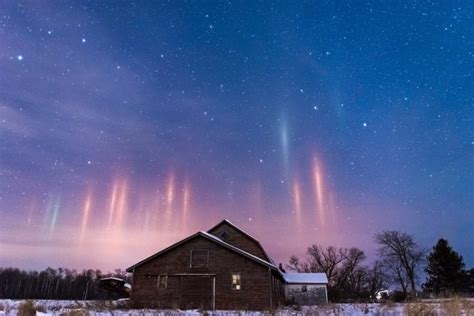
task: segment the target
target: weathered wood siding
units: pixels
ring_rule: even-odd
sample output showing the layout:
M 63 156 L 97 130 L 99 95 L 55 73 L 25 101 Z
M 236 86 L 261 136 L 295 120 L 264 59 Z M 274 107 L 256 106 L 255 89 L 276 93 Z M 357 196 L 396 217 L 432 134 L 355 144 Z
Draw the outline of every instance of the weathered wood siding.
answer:
M 285 294 L 287 301 L 291 303 L 301 305 L 315 305 L 324 304 L 328 302 L 327 294 L 327 290 L 325 285 L 313 284 L 285 284 Z M 306 291 L 302 291 L 303 287 L 306 287 Z
M 222 239 L 221 236 L 224 231 L 227 235 L 227 237 L 224 241 L 236 247 L 241 249 L 262 259 L 270 262 L 270 258 L 268 258 L 260 244 L 256 241 L 235 228 L 227 223 L 222 223 L 222 224 L 212 229 L 209 233 L 214 235 Z
M 132 302 L 141 307 L 174 308 L 195 308 L 212 309 L 212 280 L 215 276 L 215 309 L 238 309 L 271 310 L 270 301 L 276 307 L 281 299 L 272 289 L 272 280 L 271 276 L 274 272 L 266 267 L 230 250 L 208 240 L 200 235 L 179 246 L 136 268 L 133 274 L 133 283 L 131 295 Z M 209 250 L 208 267 L 190 268 L 191 250 Z M 241 273 L 241 290 L 232 290 L 231 273 Z M 167 289 L 158 288 L 158 275 L 168 275 Z M 198 276 L 177 275 L 180 274 L 208 274 L 199 281 Z
M 272 304 L 274 308 L 277 308 L 285 305 L 285 284 L 283 279 L 280 274 L 274 271 L 272 271 Z

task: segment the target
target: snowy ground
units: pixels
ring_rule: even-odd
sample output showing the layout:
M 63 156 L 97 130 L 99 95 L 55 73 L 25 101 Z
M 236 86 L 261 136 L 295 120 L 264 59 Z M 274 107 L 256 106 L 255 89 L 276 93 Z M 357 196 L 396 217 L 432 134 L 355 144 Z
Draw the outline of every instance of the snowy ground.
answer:
M 272 314 L 278 316 L 322 315 L 345 316 L 353 315 L 376 316 L 430 315 L 449 316 L 459 315 L 474 316 L 474 299 L 444 299 L 402 304 L 330 304 L 318 307 L 306 306 L 296 309 L 288 308 L 277 311 Z M 204 315 L 199 311 L 195 310 L 182 311 L 176 310 L 137 310 L 124 308 L 128 302 L 124 301 L 115 302 L 109 301 L 71 301 L 49 300 L 35 300 L 34 304 L 37 310 L 37 316 L 55 315 L 74 316 L 109 316 L 113 315 L 122 316 L 194 316 Z M 21 300 L 0 300 L 0 316 L 17 316 L 20 305 L 25 302 Z M 269 313 L 250 311 L 209 311 L 204 314 L 211 316 L 262 316 L 273 315 Z

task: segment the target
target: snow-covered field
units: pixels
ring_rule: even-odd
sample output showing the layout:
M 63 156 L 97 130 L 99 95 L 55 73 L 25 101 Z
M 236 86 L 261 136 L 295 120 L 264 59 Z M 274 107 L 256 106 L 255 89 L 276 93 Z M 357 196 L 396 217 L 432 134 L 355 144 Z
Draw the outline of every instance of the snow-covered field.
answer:
M 474 316 L 474 299 L 446 299 L 442 300 L 423 301 L 415 303 L 380 304 L 376 303 L 364 304 L 329 304 L 325 306 L 305 306 L 297 309 L 287 308 L 271 313 L 248 311 L 209 311 L 204 313 L 197 310 L 190 310 L 184 311 L 176 310 L 126 309 L 127 301 L 72 301 L 50 300 L 33 300 L 37 316 L 55 315 L 74 316 L 108 316 L 112 315 L 125 316 L 197 316 L 201 315 L 218 316 L 261 316 L 274 315 L 278 316 L 323 315 L 345 316 L 353 315 L 376 316 L 429 315 L 450 316 L 459 315 Z M 26 302 L 22 300 L 0 300 L 0 315 L 16 316 L 22 305 Z

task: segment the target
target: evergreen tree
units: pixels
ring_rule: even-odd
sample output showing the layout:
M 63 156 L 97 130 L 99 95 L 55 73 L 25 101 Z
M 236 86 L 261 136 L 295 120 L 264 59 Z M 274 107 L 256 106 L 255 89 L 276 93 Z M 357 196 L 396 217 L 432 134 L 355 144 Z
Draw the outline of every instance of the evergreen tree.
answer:
M 471 268 L 468 272 L 468 279 L 467 292 L 471 294 L 474 294 L 474 268 Z
M 427 258 L 428 262 L 427 266 L 425 270 L 428 275 L 427 281 L 424 285 L 424 289 L 430 292 L 437 293 L 456 293 L 464 290 L 466 286 L 467 274 L 464 269 L 465 265 L 463 261 L 463 257 L 456 252 L 452 248 L 445 239 L 439 239 L 432 251 Z

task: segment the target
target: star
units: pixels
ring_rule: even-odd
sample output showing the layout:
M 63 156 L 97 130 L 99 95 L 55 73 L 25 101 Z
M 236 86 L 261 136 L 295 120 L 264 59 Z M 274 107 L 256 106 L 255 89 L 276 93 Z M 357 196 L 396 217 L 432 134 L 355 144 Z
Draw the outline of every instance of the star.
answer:
M 149 2 L 140 11 L 131 3 L 114 3 L 113 14 L 95 6 L 78 4 L 74 1 L 49 7 L 32 25 L 23 15 L 34 15 L 38 8 L 22 5 L 0 19 L 8 31 L 0 79 L 0 86 L 9 88 L 0 105 L 0 176 L 0 205 L 5 208 L 7 224 L 0 221 L 0 239 L 19 237 L 38 242 L 35 247 L 60 245 L 64 232 L 80 253 L 77 258 L 57 258 L 66 265 L 83 269 L 96 261 L 85 255 L 98 231 L 113 233 L 97 242 L 97 250 L 112 249 L 111 257 L 123 250 L 138 258 L 141 254 L 113 246 L 127 236 L 136 235 L 136 246 L 148 242 L 147 236 L 161 236 L 158 247 L 166 247 L 166 241 L 194 232 L 196 219 L 202 228 L 214 224 L 212 218 L 230 218 L 259 230 L 268 218 L 279 228 L 262 237 L 264 243 L 276 236 L 297 232 L 275 251 L 283 263 L 321 237 L 327 245 L 342 243 L 348 246 L 365 245 L 367 253 L 375 253 L 376 244 L 361 242 L 374 236 L 366 225 L 404 231 L 404 219 L 422 227 L 412 233 L 429 248 L 435 240 L 437 225 L 428 227 L 417 214 L 419 204 L 434 217 L 443 211 L 456 217 L 469 216 L 469 199 L 449 200 L 449 196 L 464 196 L 470 182 L 474 137 L 471 121 L 469 63 L 474 55 L 469 43 L 469 9 L 445 2 L 424 8 L 399 6 L 374 21 L 372 8 L 339 6 L 334 14 L 330 4 L 309 12 L 303 7 L 284 3 L 263 4 L 250 1 L 241 6 L 225 1 L 218 6 L 228 19 L 215 15 L 215 5 L 206 2 L 192 8 L 187 3 L 174 3 L 172 12 L 163 3 Z M 446 232 L 474 265 L 467 241 L 474 238 L 469 227 L 451 227 Z M 18 248 L 16 257 L 0 258 L 0 265 L 15 261 L 28 269 L 48 259 L 47 252 L 38 251 L 40 258 L 20 260 L 27 248 Z M 429 16 L 411 21 L 408 26 L 399 22 L 407 13 Z M 91 268 L 107 269 L 128 264 L 108 258 L 111 263 Z M 125 11 L 142 24 L 138 34 L 136 24 L 119 17 Z M 256 17 L 269 27 L 259 29 L 249 17 Z M 452 45 L 436 37 L 449 34 L 457 45 Z M 269 24 L 275 16 L 285 16 L 289 8 L 292 15 Z M 56 211 L 58 232 L 50 228 Z M 347 16 L 347 28 L 336 27 Z M 332 228 L 341 226 L 347 233 L 339 234 Z M 355 24 L 354 17 L 373 22 Z M 315 27 L 322 36 L 311 40 Z M 29 230 L 19 229 L 30 220 Z M 33 236 L 50 232 L 37 241 Z M 72 242 L 83 233 L 84 241 Z M 402 184 L 410 181 L 410 193 Z M 316 26 L 304 21 L 321 21 Z M 407 35 L 394 40 L 393 34 Z M 160 22 L 150 27 L 151 20 Z

